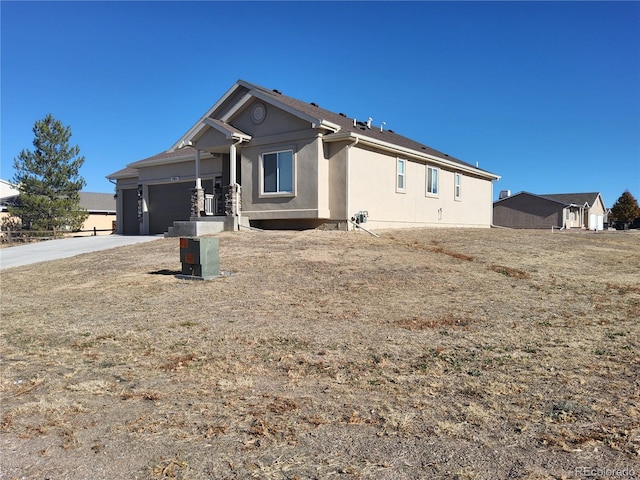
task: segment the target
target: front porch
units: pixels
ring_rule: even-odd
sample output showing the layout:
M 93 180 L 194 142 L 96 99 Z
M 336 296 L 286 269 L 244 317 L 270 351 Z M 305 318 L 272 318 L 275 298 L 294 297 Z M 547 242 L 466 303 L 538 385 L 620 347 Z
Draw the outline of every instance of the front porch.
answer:
M 193 217 L 187 221 L 175 221 L 164 235 L 166 237 L 195 237 L 220 233 L 224 231 L 234 231 L 239 230 L 240 226 L 248 226 L 248 220 L 246 217 L 226 216 L 213 216 L 209 217 Z M 239 218 L 245 218 L 247 225 L 240 225 Z
M 203 189 L 198 187 L 191 189 L 191 216 L 189 220 L 175 221 L 163 236 L 168 237 L 199 236 L 219 233 L 225 231 L 234 231 L 239 230 L 240 226 L 249 226 L 248 218 L 241 215 L 239 206 L 241 201 L 240 196 L 240 185 L 235 185 L 223 187 L 216 183 L 214 194 L 205 194 Z
M 250 136 L 222 122 L 208 119 L 203 120 L 199 132 L 191 132 L 191 140 L 181 142 L 173 148 L 180 149 L 189 148 L 195 150 L 195 186 L 191 190 L 191 218 L 187 221 L 174 221 L 164 237 L 191 236 L 198 236 L 219 233 L 223 231 L 236 231 L 244 224 L 248 225 L 248 219 L 241 217 L 241 189 L 237 172 L 237 147 L 241 144 L 250 140 Z M 222 187 L 222 176 L 218 177 L 214 183 L 214 194 L 205 194 L 200 176 L 200 157 L 201 151 L 220 154 L 229 153 L 228 170 L 229 182 L 227 186 Z

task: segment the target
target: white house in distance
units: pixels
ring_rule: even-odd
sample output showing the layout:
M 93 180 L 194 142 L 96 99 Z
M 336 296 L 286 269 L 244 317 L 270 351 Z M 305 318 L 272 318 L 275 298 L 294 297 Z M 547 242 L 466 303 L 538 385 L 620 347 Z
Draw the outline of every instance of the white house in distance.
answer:
M 325 110 L 317 105 L 292 98 L 281 93 L 239 80 L 169 149 L 151 157 L 134 162 L 106 177 L 116 183 L 118 233 L 139 234 L 199 235 L 248 226 L 263 228 L 353 228 L 350 219 L 364 220 L 368 229 L 411 227 L 489 227 L 492 222 L 493 183 L 499 176 L 407 138 L 372 122 Z

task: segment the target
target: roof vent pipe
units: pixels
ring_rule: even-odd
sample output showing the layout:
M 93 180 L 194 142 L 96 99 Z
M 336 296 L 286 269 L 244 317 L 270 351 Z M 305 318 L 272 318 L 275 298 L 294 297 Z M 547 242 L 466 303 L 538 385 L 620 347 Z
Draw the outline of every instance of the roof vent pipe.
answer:
M 353 120 L 353 126 L 356 127 L 357 125 L 357 120 L 355 117 Z
M 380 129 L 381 133 L 383 130 L 385 124 L 386 126 L 386 122 L 382 121 L 384 122 L 381 122 Z
M 373 118 L 371 117 L 369 117 L 366 123 L 367 128 L 370 129 L 371 129 L 371 124 L 373 120 Z

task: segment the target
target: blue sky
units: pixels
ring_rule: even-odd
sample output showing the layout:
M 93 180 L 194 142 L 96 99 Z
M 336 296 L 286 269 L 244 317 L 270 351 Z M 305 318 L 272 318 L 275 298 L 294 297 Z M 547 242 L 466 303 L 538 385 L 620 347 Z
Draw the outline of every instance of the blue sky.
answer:
M 356 118 L 373 117 L 374 126 L 386 121 L 386 127 L 503 177 L 494 186 L 495 197 L 501 189 L 538 193 L 601 192 L 608 207 L 627 189 L 640 199 L 640 2 L 92 2 L 1 2 L 1 178 L 11 180 L 13 160 L 22 149 L 32 149 L 33 123 L 50 112 L 73 130 L 72 142 L 87 159 L 81 171 L 89 191 L 113 192 L 105 176 L 132 162 L 168 149 L 240 78 Z

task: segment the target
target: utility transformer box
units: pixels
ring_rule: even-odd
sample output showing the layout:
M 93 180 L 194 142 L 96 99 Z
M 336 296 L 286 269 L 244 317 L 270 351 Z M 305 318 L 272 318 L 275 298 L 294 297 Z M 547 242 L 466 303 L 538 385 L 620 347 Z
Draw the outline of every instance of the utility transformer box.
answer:
M 189 237 L 187 238 L 180 238 L 180 260 L 182 264 L 181 274 L 178 278 L 191 279 L 208 280 L 219 276 L 219 238 L 209 238 Z

